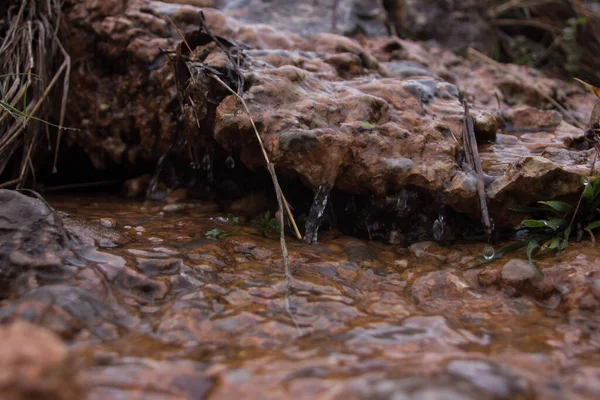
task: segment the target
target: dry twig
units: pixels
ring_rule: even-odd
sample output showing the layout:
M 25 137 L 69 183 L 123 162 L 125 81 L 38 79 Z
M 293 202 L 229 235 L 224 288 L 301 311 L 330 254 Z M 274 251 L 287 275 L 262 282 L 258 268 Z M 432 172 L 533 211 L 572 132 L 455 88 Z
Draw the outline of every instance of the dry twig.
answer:
M 278 223 L 280 228 L 280 244 L 285 275 L 286 285 L 284 296 L 284 307 L 286 312 L 295 325 L 299 336 L 302 336 L 302 331 L 291 309 L 290 293 L 293 280 L 289 260 L 289 256 L 285 236 L 284 207 L 297 237 L 300 241 L 302 238 L 288 203 L 279 184 L 273 163 L 271 163 L 259 133 L 245 101 L 241 96 L 243 88 L 243 75 L 239 69 L 239 63 L 235 61 L 229 52 L 223 45 L 210 31 L 204 21 L 204 14 L 199 12 L 201 30 L 203 29 L 228 57 L 235 69 L 238 80 L 238 93 L 234 90 L 217 75 L 217 71 L 213 72 L 210 68 L 206 68 L 207 75 L 216 81 L 237 98 L 241 103 L 250 120 L 254 132 L 261 149 L 266 165 L 271 177 L 277 199 L 279 211 L 277 214 Z M 192 49 L 181 32 L 175 25 L 173 21 L 169 19 L 192 55 Z M 193 75 L 190 70 L 190 75 L 193 80 Z
M 472 117 L 470 114 L 467 101 L 463 99 L 464 115 L 463 140 L 463 145 L 467 161 L 476 173 L 476 184 L 479 200 L 481 212 L 481 219 L 487 235 L 491 237 L 493 226 L 489 214 L 487 203 L 487 198 L 484 180 L 484 175 L 476 141 L 474 130 L 474 122 Z

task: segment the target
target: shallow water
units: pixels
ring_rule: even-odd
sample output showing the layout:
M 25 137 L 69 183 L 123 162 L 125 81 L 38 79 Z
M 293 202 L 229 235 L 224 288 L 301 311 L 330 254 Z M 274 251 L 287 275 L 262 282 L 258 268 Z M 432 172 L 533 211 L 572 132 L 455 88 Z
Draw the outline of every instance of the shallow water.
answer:
M 70 276 L 48 279 L 1 312 L 34 319 L 66 338 L 82 362 L 82 372 L 91 388 L 90 399 L 230 399 L 322 398 L 327 399 L 401 399 L 592 398 L 600 396 L 600 341 L 597 304 L 600 292 L 600 250 L 589 243 L 574 244 L 562 255 L 537 261 L 550 288 L 511 287 L 496 276 L 508 258 L 476 268 L 487 243 L 458 243 L 446 248 L 427 241 L 405 248 L 343 237 L 328 240 L 326 234 L 312 247 L 288 237 L 293 280 L 287 293 L 278 240 L 266 238 L 261 229 L 246 222 L 232 223 L 211 204 L 191 203 L 166 206 L 127 201 L 117 198 L 51 198 L 49 202 L 80 224 L 96 229 L 106 247 L 120 242 L 116 247 L 81 249 Z M 230 235 L 222 239 L 207 238 L 205 232 L 218 228 Z M 523 253 L 511 258 L 526 258 Z

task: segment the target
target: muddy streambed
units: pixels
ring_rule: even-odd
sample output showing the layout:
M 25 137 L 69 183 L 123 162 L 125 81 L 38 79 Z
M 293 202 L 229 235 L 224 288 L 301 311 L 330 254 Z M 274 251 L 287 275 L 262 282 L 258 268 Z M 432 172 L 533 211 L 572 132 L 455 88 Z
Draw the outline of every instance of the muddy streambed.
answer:
M 318 244 L 310 246 L 288 238 L 293 277 L 288 295 L 278 240 L 266 238 L 263 228 L 219 214 L 212 203 L 158 204 L 126 201 L 115 197 L 49 197 L 70 233 L 97 245 L 80 246 L 61 272 L 38 272 L 25 278 L 11 298 L 3 301 L 0 316 L 3 321 L 28 320 L 52 330 L 67 344 L 76 366 L 75 378 L 91 399 L 209 399 L 250 398 L 396 399 L 597 398 L 600 394 L 600 345 L 598 309 L 600 294 L 600 249 L 588 243 L 573 244 L 561 255 L 537 261 L 544 279 L 531 279 L 524 254 L 516 254 L 476 268 L 487 244 L 462 242 L 446 247 L 424 241 L 406 248 L 347 237 L 329 238 L 324 234 Z M 211 239 L 204 234 L 216 228 L 230 235 L 221 239 Z

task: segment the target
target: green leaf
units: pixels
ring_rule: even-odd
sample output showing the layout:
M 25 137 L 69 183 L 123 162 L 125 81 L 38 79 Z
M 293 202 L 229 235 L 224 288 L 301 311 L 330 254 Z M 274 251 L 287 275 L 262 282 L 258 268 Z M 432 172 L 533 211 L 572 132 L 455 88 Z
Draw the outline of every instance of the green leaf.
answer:
M 531 54 L 526 54 L 512 61 L 513 64 L 522 65 L 531 65 L 533 61 L 533 55 Z
M 374 129 L 378 127 L 378 125 L 363 121 L 359 125 L 360 128 L 364 130 L 370 130 Z
M 562 241 L 559 246 L 559 250 L 561 251 L 567 248 L 568 244 L 568 240 L 570 232 L 570 231 L 568 228 L 567 231 L 569 231 L 569 233 L 568 235 L 566 231 L 565 233 L 565 237 Z
M 530 264 L 534 265 L 532 258 L 533 256 L 533 251 L 538 248 L 540 248 L 540 247 L 537 241 L 530 241 L 527 246 L 527 254 Z
M 506 254 L 520 249 L 526 246 L 530 242 L 527 240 L 524 240 L 516 242 L 507 245 L 495 251 L 493 258 L 482 260 L 478 265 L 484 264 L 500 258 Z
M 551 219 L 546 221 L 546 225 L 550 228 L 555 231 L 567 225 L 566 221 L 562 219 Z
M 592 242 L 595 247 L 596 241 L 595 236 L 593 232 L 592 231 L 592 230 L 584 228 L 585 231 L 590 235 L 590 239 Z
M 593 201 L 594 197 L 594 190 L 592 185 L 587 182 L 586 181 L 584 188 L 583 195 L 582 193 L 583 198 L 586 202 L 590 203 Z
M 526 213 L 543 212 L 545 212 L 549 210 L 540 207 L 522 206 L 514 206 L 508 208 L 510 211 Z
M 540 201 L 537 203 L 539 203 L 551 210 L 555 211 L 560 214 L 566 214 L 572 211 L 573 211 L 574 207 L 568 203 L 561 201 Z
M 218 228 L 216 228 L 209 231 L 205 232 L 205 236 L 208 237 L 218 239 L 223 239 L 230 235 L 226 232 Z
M 552 250 L 558 249 L 561 244 L 562 240 L 561 238 L 555 238 L 547 245 L 547 249 Z
M 228 223 L 239 224 L 241 221 L 240 217 L 229 214 L 227 218 Z
M 547 225 L 547 221 L 543 220 L 534 220 L 528 219 L 530 220 L 523 220 L 521 223 L 522 226 L 526 228 L 545 228 Z
M 587 225 L 584 229 L 588 230 L 592 230 L 597 228 L 600 227 L 600 220 L 597 220 Z

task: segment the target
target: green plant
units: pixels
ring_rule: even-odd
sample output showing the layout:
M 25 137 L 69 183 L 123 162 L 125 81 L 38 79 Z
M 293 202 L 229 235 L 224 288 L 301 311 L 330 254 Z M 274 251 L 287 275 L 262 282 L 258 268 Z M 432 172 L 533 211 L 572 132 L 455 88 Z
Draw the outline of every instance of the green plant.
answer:
M 280 233 L 280 229 L 276 216 L 272 215 L 270 211 L 268 211 L 263 215 L 262 215 L 255 220 L 255 225 L 260 228 L 265 236 L 270 236 L 271 233 Z
M 600 228 L 600 173 L 596 177 L 589 179 L 582 177 L 582 193 L 576 205 L 561 201 L 539 201 L 537 207 L 523 206 L 511 207 L 512 211 L 529 213 L 534 217 L 523 220 L 521 224 L 522 229 L 517 233 L 518 240 L 498 250 L 490 257 L 486 258 L 484 263 L 499 258 L 508 253 L 526 247 L 527 255 L 533 266 L 533 256 L 562 251 L 567 247 L 570 239 L 574 233 L 576 240 L 581 240 L 586 231 L 589 235 L 591 240 L 595 243 L 594 229 Z
M 219 239 L 223 239 L 229 236 L 230 234 L 218 228 L 215 228 L 206 232 L 205 231 L 205 236 L 210 238 Z
M 227 217 L 227 222 L 235 224 L 240 224 L 241 220 L 241 218 L 237 216 L 230 214 Z

